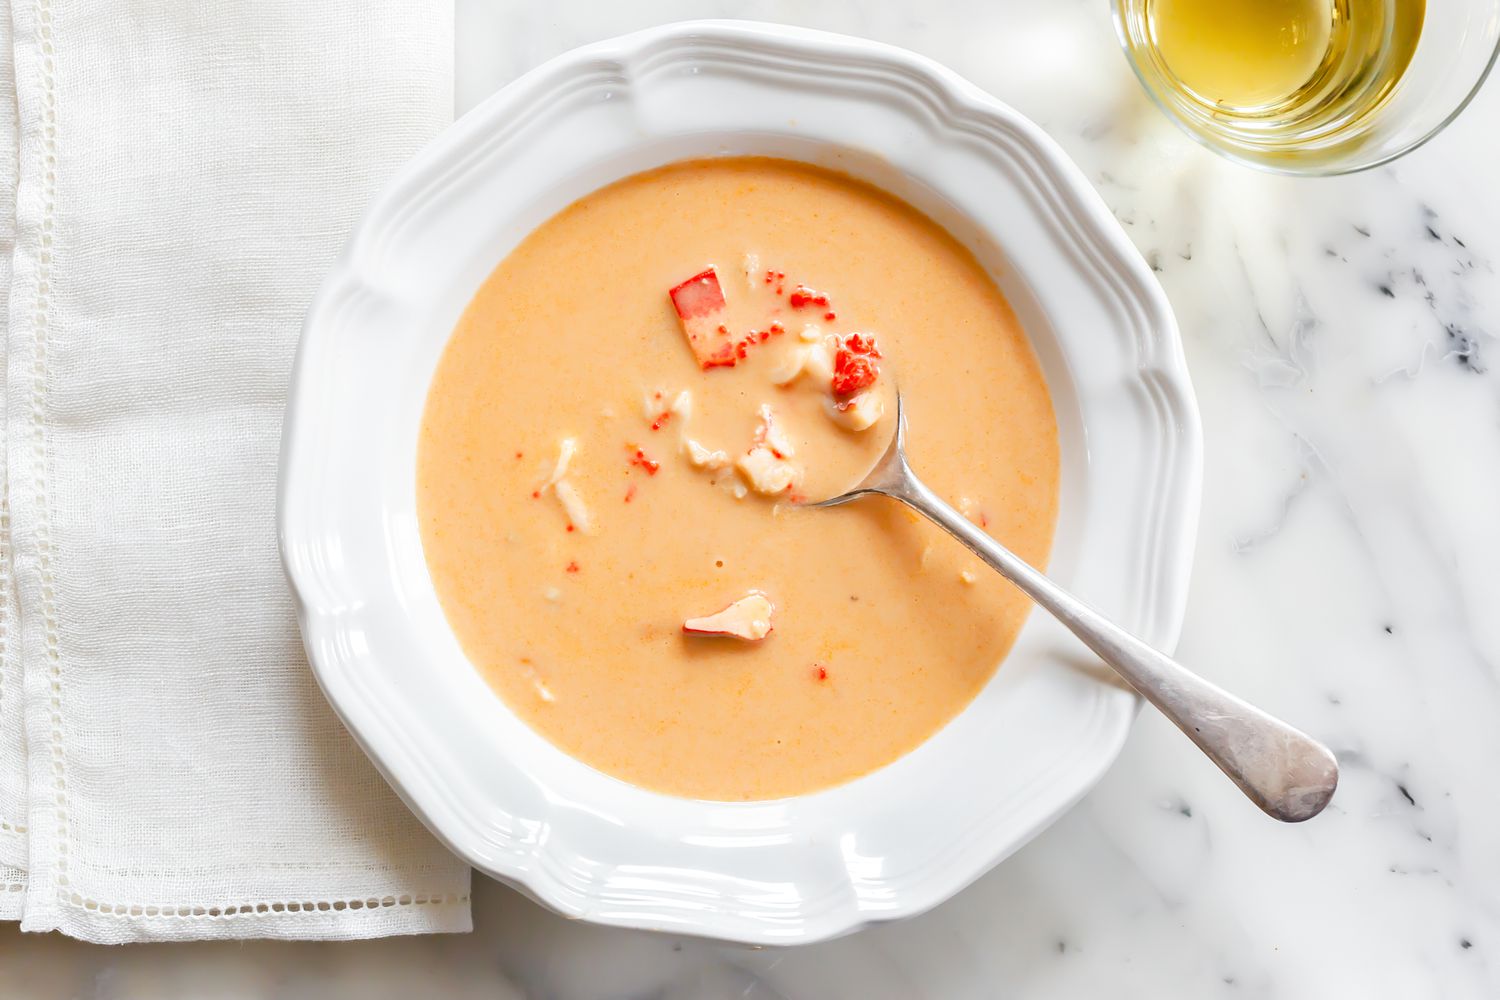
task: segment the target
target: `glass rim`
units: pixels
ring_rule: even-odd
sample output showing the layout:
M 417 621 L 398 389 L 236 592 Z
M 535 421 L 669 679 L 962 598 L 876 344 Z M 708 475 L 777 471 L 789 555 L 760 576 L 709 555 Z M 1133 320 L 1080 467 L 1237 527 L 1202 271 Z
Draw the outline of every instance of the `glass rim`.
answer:
M 1354 174 L 1386 165 L 1422 147 L 1446 129 L 1473 101 L 1488 79 L 1500 56 L 1500 35 L 1495 39 L 1483 68 L 1462 98 L 1446 115 L 1429 129 L 1405 144 L 1366 162 L 1341 163 L 1335 162 L 1299 167 L 1262 162 L 1213 141 L 1191 128 L 1177 111 L 1164 102 L 1147 78 L 1131 50 L 1122 8 L 1123 0 L 1111 0 L 1111 11 L 1117 40 L 1128 65 L 1147 96 L 1175 126 L 1199 144 L 1225 159 L 1266 172 L 1285 176 L 1322 177 Z

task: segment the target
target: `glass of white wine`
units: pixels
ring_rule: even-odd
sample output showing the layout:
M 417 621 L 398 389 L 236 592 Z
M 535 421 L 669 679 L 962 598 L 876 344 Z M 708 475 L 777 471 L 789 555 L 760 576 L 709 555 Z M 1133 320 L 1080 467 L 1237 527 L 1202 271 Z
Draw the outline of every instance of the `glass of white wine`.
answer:
M 1500 51 L 1500 0 L 1113 0 L 1115 23 L 1131 65 L 1152 98 L 1194 137 L 1229 157 L 1264 169 L 1297 174 L 1349 173 L 1384 163 L 1421 145 L 1454 119 L 1479 89 Z

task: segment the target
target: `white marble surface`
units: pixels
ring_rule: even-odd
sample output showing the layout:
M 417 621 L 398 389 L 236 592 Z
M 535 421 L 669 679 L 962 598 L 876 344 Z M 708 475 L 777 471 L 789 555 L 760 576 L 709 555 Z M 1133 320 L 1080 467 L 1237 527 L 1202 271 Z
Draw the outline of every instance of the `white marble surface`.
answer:
M 573 45 L 665 20 L 730 15 L 795 22 L 898 42 L 942 60 L 1039 121 L 1080 163 L 1156 268 L 1180 319 L 1206 425 L 1207 481 L 1193 591 L 1180 656 L 1206 674 L 1330 741 L 1344 765 L 1343 785 L 1328 813 L 1304 827 L 1283 828 L 1261 817 L 1166 723 L 1144 714 L 1118 766 L 1073 812 L 989 876 L 929 915 L 805 950 L 761 953 L 567 923 L 493 883 L 478 886 L 473 936 L 344 944 L 171 945 L 108 949 L 0 930 L 0 995 L 13 998 L 494 997 L 843 1000 L 1117 997 L 1463 998 L 1500 996 L 1500 614 L 1500 283 L 1494 268 L 1500 253 L 1500 82 L 1494 81 L 1450 132 L 1393 168 L 1321 182 L 1268 177 L 1220 161 L 1175 131 L 1139 93 L 1112 38 L 1106 0 L 889 3 L 459 0 L 460 111 L 530 66 Z

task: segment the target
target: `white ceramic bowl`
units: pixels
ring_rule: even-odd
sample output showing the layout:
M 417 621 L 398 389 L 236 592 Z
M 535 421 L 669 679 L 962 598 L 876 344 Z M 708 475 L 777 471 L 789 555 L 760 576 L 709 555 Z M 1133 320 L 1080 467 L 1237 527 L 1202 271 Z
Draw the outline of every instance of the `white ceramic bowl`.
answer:
M 1036 348 L 1053 393 L 1063 446 L 1062 499 L 1052 573 L 1156 645 L 1173 645 L 1184 605 L 1201 470 L 1199 424 L 1174 322 L 1162 293 L 1100 199 L 1050 138 L 1013 111 L 940 66 L 905 51 L 857 39 L 764 24 L 701 22 L 666 26 L 580 49 L 553 60 L 493 96 L 424 149 L 380 194 L 314 301 L 298 355 L 282 453 L 279 532 L 311 664 L 333 707 L 404 800 L 457 855 L 570 917 L 762 944 L 807 943 L 933 907 L 1011 853 L 1080 797 L 1116 757 L 1138 706 L 1135 697 L 1103 676 L 1054 622 L 1034 614 L 1002 669 L 967 710 L 911 755 L 848 785 L 793 799 L 742 804 L 681 800 L 642 790 L 597 772 L 557 750 L 513 715 L 471 668 L 445 621 L 423 558 L 415 506 L 415 455 L 424 394 L 451 329 L 479 283 L 527 232 L 580 196 L 627 174 L 688 157 L 760 153 L 814 161 L 866 178 L 924 209 L 973 249 L 1012 302 Z

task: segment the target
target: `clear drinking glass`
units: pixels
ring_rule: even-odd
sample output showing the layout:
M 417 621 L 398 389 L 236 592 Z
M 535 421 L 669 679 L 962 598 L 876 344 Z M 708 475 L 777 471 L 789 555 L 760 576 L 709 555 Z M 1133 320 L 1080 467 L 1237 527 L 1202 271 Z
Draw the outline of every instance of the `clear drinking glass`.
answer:
M 1267 170 L 1300 175 L 1322 175 L 1352 172 L 1383 164 L 1422 145 L 1454 119 L 1478 91 L 1500 51 L 1500 0 L 1426 0 L 1425 11 L 1421 0 L 1326 0 L 1332 25 L 1318 25 L 1334 41 L 1311 56 L 1314 66 L 1296 91 L 1267 99 L 1242 97 L 1239 103 L 1196 89 L 1168 62 L 1174 46 L 1212 36 L 1227 55 L 1224 67 L 1246 57 L 1252 46 L 1234 47 L 1233 16 L 1278 6 L 1278 0 L 1262 0 L 1266 8 L 1246 8 L 1244 0 L 1217 8 L 1198 5 L 1196 22 L 1168 21 L 1195 0 L 1112 0 L 1116 28 L 1131 66 L 1151 97 L 1194 138 L 1232 159 Z M 1216 70 L 1210 50 L 1189 53 L 1199 58 L 1195 65 L 1179 55 L 1176 61 L 1212 78 Z M 1309 2 L 1279 1 L 1279 8 L 1308 8 Z M 1415 32 L 1413 18 L 1420 18 L 1420 32 Z

